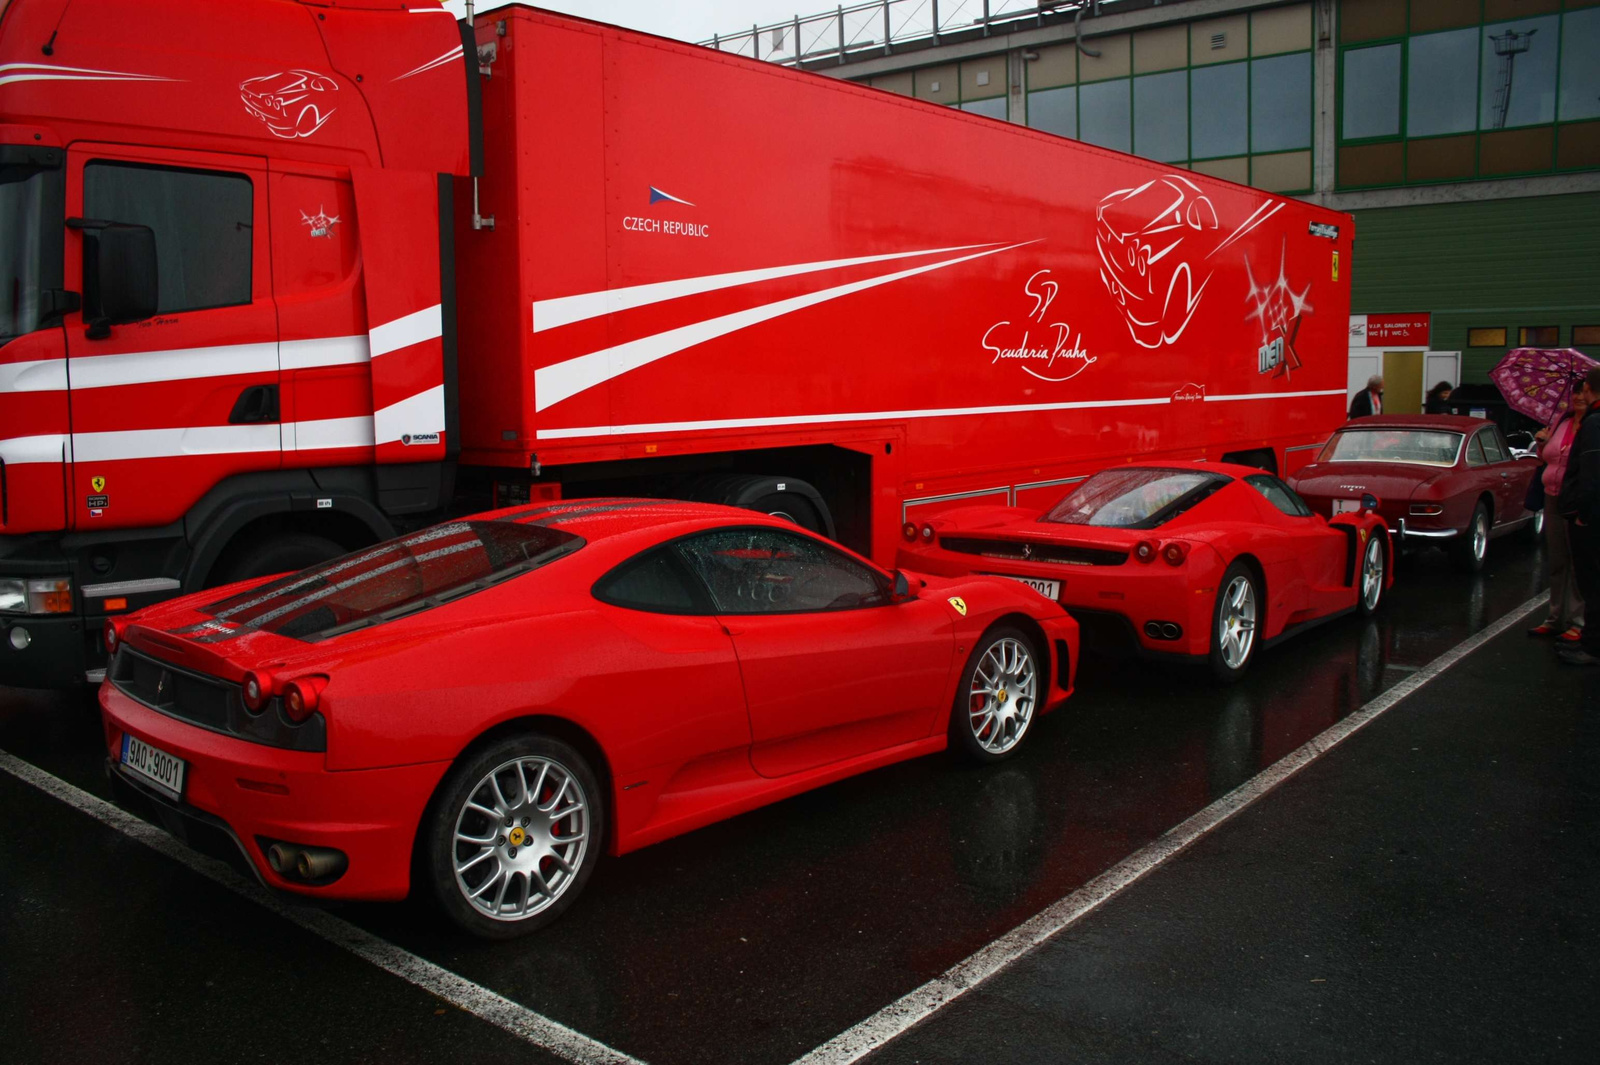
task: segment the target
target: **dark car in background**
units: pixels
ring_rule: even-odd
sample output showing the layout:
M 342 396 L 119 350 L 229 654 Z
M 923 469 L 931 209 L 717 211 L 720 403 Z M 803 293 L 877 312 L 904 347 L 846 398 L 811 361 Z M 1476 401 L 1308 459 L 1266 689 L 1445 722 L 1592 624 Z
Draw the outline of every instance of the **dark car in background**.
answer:
M 1482 567 L 1489 540 L 1523 529 L 1536 537 L 1542 532 L 1543 511 L 1528 511 L 1524 505 L 1529 485 L 1539 466 L 1535 458 L 1514 456 L 1499 426 L 1484 419 L 1445 415 L 1400 415 L 1359 418 L 1338 428 L 1313 463 L 1300 470 L 1289 482 L 1312 509 L 1328 517 L 1359 508 L 1362 495 L 1369 492 L 1380 499 L 1379 511 L 1400 546 L 1431 544 L 1445 548 L 1461 567 L 1474 572 Z

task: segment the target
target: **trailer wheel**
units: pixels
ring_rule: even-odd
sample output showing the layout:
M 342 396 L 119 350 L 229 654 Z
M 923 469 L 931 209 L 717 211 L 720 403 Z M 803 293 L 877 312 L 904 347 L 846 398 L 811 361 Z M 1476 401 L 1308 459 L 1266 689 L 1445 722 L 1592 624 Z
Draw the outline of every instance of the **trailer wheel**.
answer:
M 752 510 L 788 520 L 809 531 L 831 538 L 835 535 L 834 524 L 828 506 L 816 488 L 806 481 L 790 477 L 763 475 L 738 475 L 706 483 L 696 494 L 699 499 Z

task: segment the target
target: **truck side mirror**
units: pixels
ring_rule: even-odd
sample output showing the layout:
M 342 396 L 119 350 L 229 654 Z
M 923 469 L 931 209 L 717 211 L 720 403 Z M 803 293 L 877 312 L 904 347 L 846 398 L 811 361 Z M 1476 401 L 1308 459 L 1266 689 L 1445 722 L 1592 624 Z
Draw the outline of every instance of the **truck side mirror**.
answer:
M 86 227 L 84 241 L 84 318 L 89 327 L 86 334 L 89 339 L 105 339 L 113 325 L 142 321 L 155 316 L 158 308 L 158 272 L 156 243 L 153 231 L 149 226 L 118 223 L 105 223 L 91 229 Z

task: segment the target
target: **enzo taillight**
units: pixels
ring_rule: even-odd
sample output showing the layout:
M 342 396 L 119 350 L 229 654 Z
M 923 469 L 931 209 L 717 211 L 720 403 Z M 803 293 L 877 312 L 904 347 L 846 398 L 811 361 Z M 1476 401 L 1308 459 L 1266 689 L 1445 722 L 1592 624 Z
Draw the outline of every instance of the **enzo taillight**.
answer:
M 918 535 L 918 526 L 913 522 L 906 522 L 903 526 L 902 531 L 904 538 L 909 542 L 915 542 Z
M 920 530 L 920 534 L 923 541 L 930 543 L 934 540 L 935 531 L 931 524 L 923 524 Z
M 1137 560 L 1142 563 L 1150 563 L 1157 557 L 1157 547 L 1152 541 L 1142 540 L 1135 545 L 1133 553 Z
M 272 696 L 272 685 L 270 677 L 253 671 L 246 673 L 242 681 L 243 700 L 247 709 L 253 713 L 259 713 L 266 707 Z
M 1161 553 L 1164 560 L 1169 564 L 1175 566 L 1181 565 L 1185 560 L 1189 552 L 1189 547 L 1186 543 L 1179 541 L 1174 541 L 1166 544 L 1162 549 Z
M 318 709 L 321 691 L 327 680 L 325 676 L 309 676 L 299 678 L 287 684 L 283 692 L 283 705 L 286 716 L 295 723 L 302 722 Z

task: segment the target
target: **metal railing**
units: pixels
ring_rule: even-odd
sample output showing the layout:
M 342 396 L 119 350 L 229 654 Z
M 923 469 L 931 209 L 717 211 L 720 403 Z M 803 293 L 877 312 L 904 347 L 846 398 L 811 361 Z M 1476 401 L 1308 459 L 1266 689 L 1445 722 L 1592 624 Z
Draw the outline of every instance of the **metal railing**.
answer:
M 868 0 L 830 11 L 722 35 L 697 43 L 722 51 L 791 66 L 831 59 L 844 64 L 848 59 L 891 54 L 897 47 L 913 42 L 938 42 L 947 35 L 987 35 L 1003 25 L 1008 30 L 1043 23 L 1048 16 L 1082 17 L 1124 0 Z

